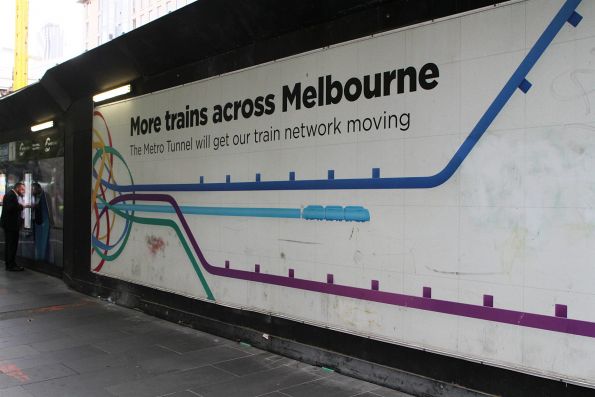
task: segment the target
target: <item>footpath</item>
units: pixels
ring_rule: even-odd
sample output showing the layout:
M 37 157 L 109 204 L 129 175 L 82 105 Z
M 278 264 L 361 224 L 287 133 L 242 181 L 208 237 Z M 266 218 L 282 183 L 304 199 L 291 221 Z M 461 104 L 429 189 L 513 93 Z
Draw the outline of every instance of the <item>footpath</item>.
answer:
M 245 397 L 412 397 L 405 394 L 302 363 L 239 343 L 168 322 L 69 290 L 61 280 L 28 270 L 21 272 L 6 272 L 2 270 L 0 274 L 0 397 L 102 397 L 106 396 Z

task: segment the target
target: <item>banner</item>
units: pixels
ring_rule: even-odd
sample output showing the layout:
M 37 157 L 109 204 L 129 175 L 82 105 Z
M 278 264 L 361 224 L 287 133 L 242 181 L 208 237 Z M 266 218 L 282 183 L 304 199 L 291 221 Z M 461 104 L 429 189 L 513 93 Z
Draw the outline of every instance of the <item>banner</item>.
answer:
M 595 385 L 595 296 L 593 292 L 595 245 L 595 181 L 595 117 L 591 111 L 595 38 L 593 2 L 537 0 L 504 5 L 326 48 L 167 90 L 98 107 L 94 111 L 93 148 L 92 269 L 100 274 L 208 301 L 268 313 L 381 340 L 412 346 L 560 379 Z

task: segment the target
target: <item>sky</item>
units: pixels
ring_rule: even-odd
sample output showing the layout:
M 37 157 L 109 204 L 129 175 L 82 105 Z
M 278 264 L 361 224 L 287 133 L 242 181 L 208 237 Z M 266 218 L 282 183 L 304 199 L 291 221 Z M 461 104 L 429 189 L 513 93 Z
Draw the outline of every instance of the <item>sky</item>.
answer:
M 37 81 L 42 77 L 45 70 L 55 65 L 78 55 L 84 51 L 85 45 L 84 29 L 85 25 L 85 17 L 84 6 L 76 0 L 29 0 L 29 81 Z M 0 89 L 12 85 L 12 74 L 14 58 L 15 18 L 16 0 L 0 0 Z M 54 24 L 60 26 L 63 34 L 63 57 L 44 61 L 43 54 L 42 28 L 48 24 Z

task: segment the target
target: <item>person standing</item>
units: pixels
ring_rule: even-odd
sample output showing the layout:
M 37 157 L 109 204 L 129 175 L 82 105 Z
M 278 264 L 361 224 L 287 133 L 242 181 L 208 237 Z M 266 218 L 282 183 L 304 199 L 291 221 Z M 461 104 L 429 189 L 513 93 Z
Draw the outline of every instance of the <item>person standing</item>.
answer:
M 13 189 L 6 194 L 3 199 L 3 206 L 2 213 L 0 217 L 0 224 L 4 230 L 5 236 L 5 266 L 7 271 L 21 271 L 25 268 L 16 264 L 16 254 L 18 246 L 19 234 L 22 219 L 20 214 L 24 208 L 29 206 L 24 206 L 19 203 L 19 197 L 23 197 L 26 188 L 22 182 L 19 182 L 14 185 Z
M 52 226 L 52 218 L 48 201 L 47 195 L 41 186 L 37 181 L 32 184 L 32 192 L 34 200 L 34 207 L 35 209 L 33 213 L 34 223 L 33 227 L 35 244 L 35 259 L 38 261 L 42 261 L 49 262 L 50 258 L 50 230 Z

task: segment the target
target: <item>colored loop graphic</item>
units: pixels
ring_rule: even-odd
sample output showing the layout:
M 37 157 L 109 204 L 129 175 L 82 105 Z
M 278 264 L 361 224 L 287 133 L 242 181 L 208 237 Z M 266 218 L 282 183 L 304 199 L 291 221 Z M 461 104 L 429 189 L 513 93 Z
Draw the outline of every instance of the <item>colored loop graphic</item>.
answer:
M 107 135 L 107 146 L 100 130 L 93 128 L 93 148 L 95 152 L 92 163 L 94 180 L 91 207 L 95 218 L 92 230 L 92 236 L 93 252 L 103 258 L 93 270 L 100 271 L 106 260 L 110 261 L 118 257 L 123 250 L 129 237 L 132 223 L 128 218 L 126 220 L 119 236 L 114 243 L 113 232 L 116 225 L 116 212 L 109 213 L 104 206 L 101 210 L 99 204 L 115 198 L 121 194 L 113 190 L 109 190 L 101 183 L 103 179 L 117 186 L 117 181 L 114 169 L 114 156 L 126 168 L 129 184 L 134 185 L 133 177 L 122 155 L 112 147 L 112 139 L 110 130 L 104 117 L 100 112 L 95 111 L 93 116 L 101 121 L 100 125 L 104 128 L 103 134 Z M 116 248 L 116 252 L 112 254 L 107 253 Z

